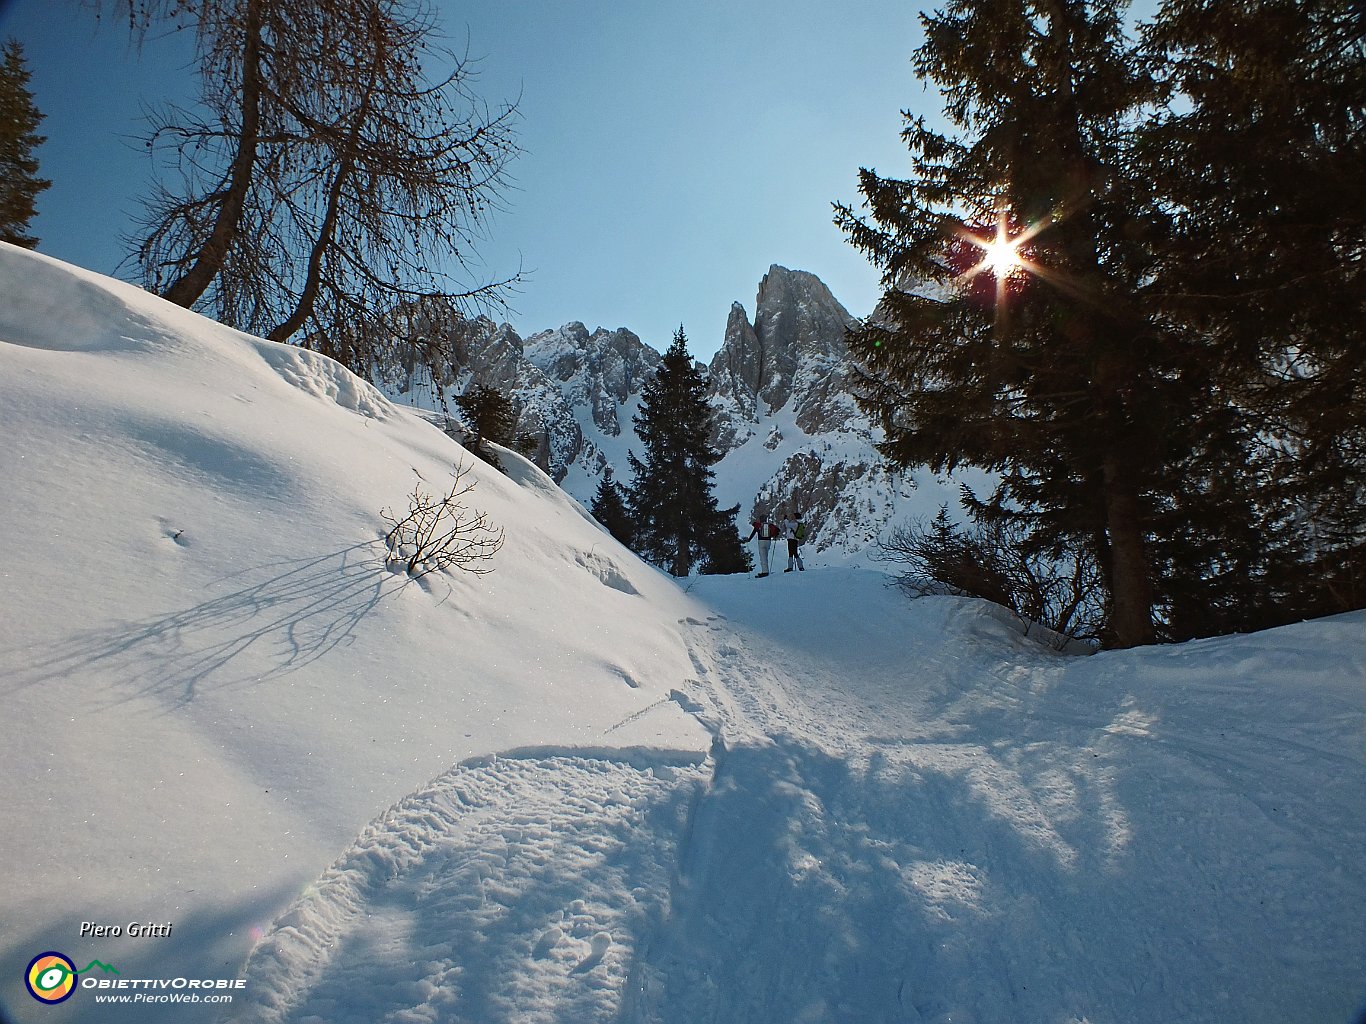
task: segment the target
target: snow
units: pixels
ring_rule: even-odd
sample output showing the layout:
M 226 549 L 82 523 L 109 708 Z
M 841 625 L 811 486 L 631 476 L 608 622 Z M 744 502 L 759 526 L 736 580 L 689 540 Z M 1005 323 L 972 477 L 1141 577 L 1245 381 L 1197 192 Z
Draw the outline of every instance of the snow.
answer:
M 1031 641 L 1000 608 L 952 598 L 908 599 L 870 568 L 838 564 L 767 578 L 702 576 L 678 585 L 620 547 L 536 467 L 508 452 L 503 476 L 327 359 L 239 334 L 101 276 L 0 244 L 0 664 L 3 800 L 0 1003 L 14 1020 L 369 1022 L 1026 1021 L 1349 1021 L 1366 999 L 1366 613 L 1177 646 L 1069 658 Z M 507 533 L 488 575 L 436 574 L 413 581 L 384 566 L 382 509 L 403 505 L 412 489 L 444 490 L 457 464 L 477 483 L 468 500 Z M 57 1008 L 39 1007 L 22 987 L 24 965 L 46 949 L 117 966 L 122 978 L 241 978 L 232 1004 L 107 1005 L 85 988 Z M 172 923 L 169 937 L 80 937 L 80 924 Z

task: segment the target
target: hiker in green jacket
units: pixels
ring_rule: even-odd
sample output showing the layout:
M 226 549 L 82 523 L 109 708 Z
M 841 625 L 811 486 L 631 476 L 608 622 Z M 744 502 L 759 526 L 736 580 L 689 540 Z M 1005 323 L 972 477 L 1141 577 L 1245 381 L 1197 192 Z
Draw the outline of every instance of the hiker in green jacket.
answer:
M 805 567 L 800 554 L 800 546 L 806 535 L 806 528 L 802 521 L 800 512 L 791 517 L 785 516 L 781 524 L 782 536 L 787 540 L 788 550 L 788 565 L 784 572 L 792 572 L 794 565 L 799 571 L 804 571 Z

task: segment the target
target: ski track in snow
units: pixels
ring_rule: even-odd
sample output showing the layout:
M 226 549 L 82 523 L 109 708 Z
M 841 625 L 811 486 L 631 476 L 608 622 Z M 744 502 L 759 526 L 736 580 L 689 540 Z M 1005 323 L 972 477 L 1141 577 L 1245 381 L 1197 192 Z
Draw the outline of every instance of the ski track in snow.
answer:
M 843 1021 L 1030 1022 L 1338 1020 L 1366 945 L 1353 912 L 1366 902 L 1359 877 L 1319 849 L 1321 836 L 1342 827 L 1357 762 L 1336 752 L 1361 722 L 1311 745 L 1236 733 L 1236 716 L 1211 709 L 1224 696 L 1193 687 L 1194 724 L 1186 732 L 1117 687 L 1093 697 L 1068 691 L 1068 659 L 1019 643 L 980 605 L 944 605 L 948 640 L 929 628 L 900 648 L 861 642 L 857 628 L 824 639 L 827 657 L 800 646 L 798 632 L 736 626 L 720 615 L 682 622 L 696 674 L 671 695 L 717 736 L 704 763 L 656 767 L 613 754 L 506 757 L 458 767 L 378 820 L 260 943 L 246 968 L 251 998 L 231 1019 L 294 1022 L 597 1022 L 677 1024 Z M 1317 761 L 1347 769 L 1319 807 L 1275 788 L 1279 764 Z M 1230 723 L 1216 738 L 1201 728 L 1224 713 Z M 1318 973 L 1315 987 L 1293 982 L 1306 967 Z
M 249 996 L 232 1009 L 229 1020 L 318 1024 L 342 1022 L 515 1021 L 608 1021 L 616 1014 L 635 937 L 660 915 L 693 787 L 704 771 L 697 765 L 639 767 L 624 761 L 566 756 L 507 757 L 457 767 L 377 820 L 344 856 L 301 897 L 254 950 L 246 968 Z
M 1002 908 L 1026 898 L 984 868 L 990 849 L 966 849 L 965 843 L 1025 847 L 1025 857 L 1070 870 L 1078 858 L 1018 772 L 997 761 L 980 744 L 953 742 L 962 729 L 951 721 L 934 721 L 927 706 L 906 694 L 906 662 L 879 664 L 866 658 L 835 688 L 829 665 L 812 666 L 759 635 L 737 638 L 712 622 L 713 637 L 692 644 L 696 678 L 688 696 L 722 738 L 712 779 L 686 843 L 668 928 L 646 951 L 634 971 L 624 1020 L 668 1024 L 707 1021 L 960 1021 L 1034 1018 L 1020 996 L 1009 935 L 999 936 Z M 951 683 L 956 660 L 947 651 L 918 658 L 917 671 Z M 1040 925 L 1027 910 L 1022 926 L 1032 932 Z M 926 689 L 946 695 L 953 687 L 933 684 Z M 960 786 L 973 798 L 963 807 Z
M 1164 716 L 1144 711 L 1131 694 L 1070 689 L 1067 658 L 1011 644 L 986 605 L 968 607 L 936 642 L 910 637 L 894 662 L 858 628 L 822 641 L 839 652 L 832 664 L 810 657 L 797 627 L 766 636 L 724 637 L 692 645 L 698 677 L 689 696 L 726 741 L 688 846 L 669 931 L 636 969 L 628 1021 L 949 1021 L 1344 1020 L 1358 991 L 1366 937 L 1357 917 L 1366 897 L 1354 860 L 1325 848 L 1328 835 L 1361 832 L 1361 713 L 1346 713 L 1321 743 L 1303 744 L 1293 718 L 1284 731 L 1241 734 L 1233 693 L 1191 684 Z M 1322 788 L 1307 794 L 1301 787 L 1307 764 L 1317 765 Z M 1322 698 L 1309 691 L 1300 700 L 1310 709 Z M 1316 708 L 1306 719 L 1333 721 Z

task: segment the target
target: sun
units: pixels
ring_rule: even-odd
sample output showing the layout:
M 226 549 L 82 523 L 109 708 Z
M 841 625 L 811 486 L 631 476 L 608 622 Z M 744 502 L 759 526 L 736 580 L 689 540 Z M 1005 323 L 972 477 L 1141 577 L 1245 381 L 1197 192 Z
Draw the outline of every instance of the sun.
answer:
M 1020 291 L 1031 277 L 1046 277 L 1046 271 L 1034 261 L 1030 242 L 1048 225 L 1043 221 L 1020 227 L 1007 212 L 997 212 L 994 225 L 980 223 L 960 223 L 951 242 L 949 256 L 949 267 L 954 271 L 956 280 L 980 299 L 987 298 L 984 287 L 990 288 L 988 282 L 994 281 L 995 301 L 999 304 Z
M 979 241 L 975 242 L 983 251 L 983 269 L 992 273 L 996 278 L 1001 279 L 1009 277 L 1025 268 L 1025 261 L 1018 251 L 1023 238 L 1010 239 L 1006 236 L 1004 226 L 998 226 L 996 235 L 992 240 L 984 242 Z

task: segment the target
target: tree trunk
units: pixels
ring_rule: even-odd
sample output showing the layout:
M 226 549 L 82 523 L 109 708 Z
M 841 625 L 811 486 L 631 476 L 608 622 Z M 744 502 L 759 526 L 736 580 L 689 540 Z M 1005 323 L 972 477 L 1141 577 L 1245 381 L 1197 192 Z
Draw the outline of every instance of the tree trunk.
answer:
M 1060 138 L 1060 166 L 1066 186 L 1064 201 L 1068 211 L 1059 231 L 1068 265 L 1079 287 L 1073 339 L 1093 362 L 1093 400 L 1104 439 L 1101 449 L 1101 502 L 1108 554 L 1108 579 L 1111 599 L 1110 646 L 1125 648 L 1154 643 L 1153 584 L 1145 547 L 1140 478 L 1144 470 L 1135 467 L 1138 450 L 1131 442 L 1134 411 L 1126 397 L 1139 373 L 1133 357 L 1142 324 L 1126 296 L 1110 286 L 1100 255 L 1099 227 L 1089 210 L 1097 197 L 1096 165 L 1079 130 L 1085 120 L 1077 105 L 1071 54 L 1075 54 L 1067 6 L 1057 0 L 1045 0 L 1051 36 L 1059 62 L 1053 73 L 1058 93 L 1056 101 L 1064 130 Z
M 268 340 L 283 342 L 300 329 L 311 315 L 320 290 L 323 261 L 327 251 L 333 244 L 343 190 L 355 169 L 360 136 L 367 124 L 377 83 L 386 56 L 377 28 L 373 36 L 375 48 L 374 61 L 370 68 L 370 78 L 337 157 L 338 161 L 336 175 L 329 189 L 325 216 L 309 255 L 306 278 L 297 303 L 290 315 L 266 335 Z
M 682 578 L 688 576 L 690 572 L 690 561 L 687 541 L 680 533 L 675 539 L 676 551 L 671 573 L 676 578 Z
M 242 100 L 242 124 L 229 178 L 229 184 L 212 230 L 190 269 L 167 287 L 161 297 L 189 309 L 201 296 L 221 270 L 227 253 L 239 230 L 242 214 L 253 179 L 260 128 L 262 38 L 261 0 L 247 0 L 244 29 Z
M 1105 525 L 1109 540 L 1112 611 L 1110 628 L 1113 637 L 1112 646 L 1122 648 L 1141 646 L 1154 642 L 1155 631 L 1152 613 L 1153 587 L 1144 548 L 1142 519 L 1139 495 L 1131 474 L 1125 472 L 1121 455 L 1112 451 L 1105 456 L 1103 464 Z
M 270 341 L 284 342 L 302 327 L 312 313 L 320 288 L 323 259 L 332 242 L 338 215 L 341 192 L 354 166 L 353 160 L 348 157 L 339 167 L 329 192 L 326 213 L 317 238 L 310 252 L 305 283 L 294 309 L 286 320 L 271 330 L 267 336 Z

